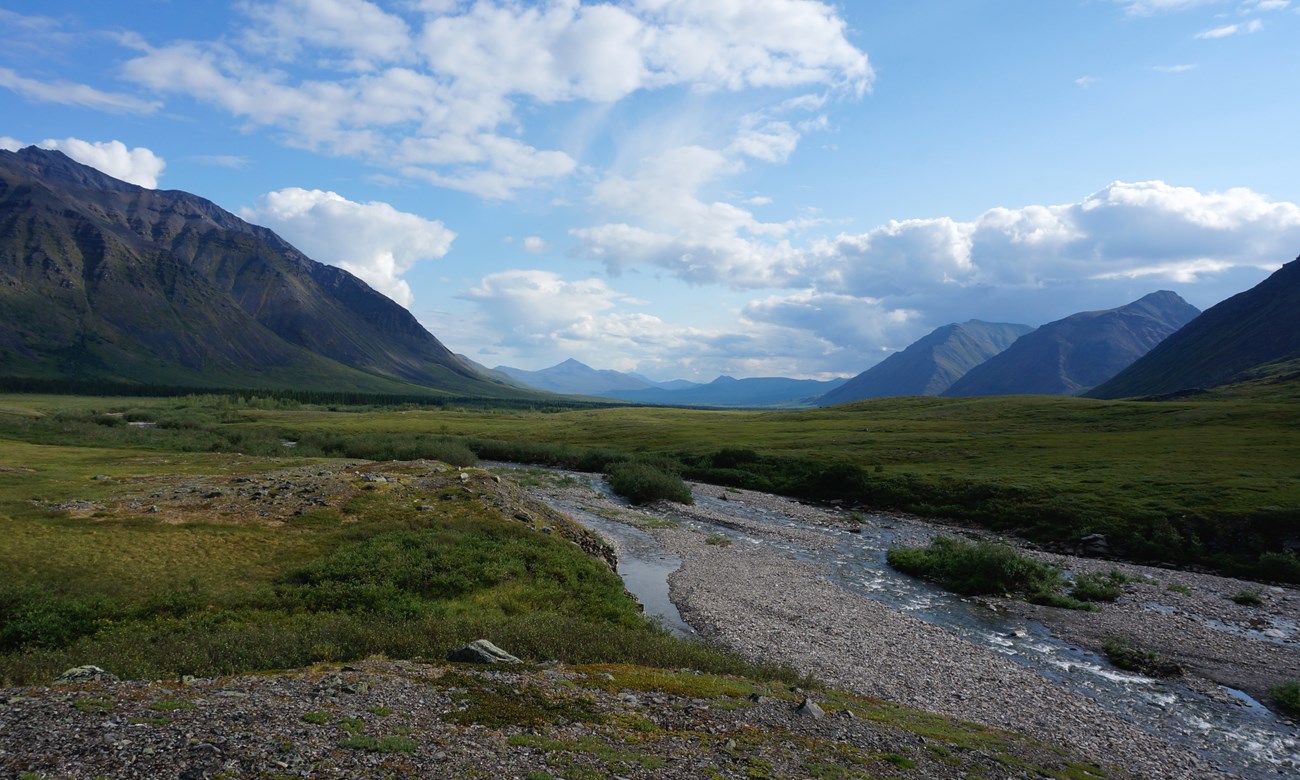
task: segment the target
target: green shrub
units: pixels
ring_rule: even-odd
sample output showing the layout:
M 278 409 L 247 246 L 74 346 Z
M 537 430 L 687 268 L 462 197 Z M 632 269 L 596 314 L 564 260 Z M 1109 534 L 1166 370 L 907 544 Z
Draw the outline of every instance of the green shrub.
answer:
M 1184 595 L 1191 595 L 1192 591 L 1188 586 L 1180 583 L 1169 583 L 1166 587 L 1167 591 L 1178 593 Z
M 1269 689 L 1270 697 L 1276 708 L 1286 715 L 1292 718 L 1300 719 L 1300 681 L 1288 681 Z
M 1300 558 L 1294 552 L 1289 551 L 1285 552 L 1267 552 L 1260 555 L 1254 571 L 1256 578 L 1279 582 L 1300 583 Z
M 679 475 L 667 472 L 651 464 L 633 461 L 627 461 L 610 465 L 605 473 L 613 491 L 635 504 L 644 504 L 659 500 L 666 500 L 689 505 L 694 502 L 689 488 Z
M 1229 597 L 1233 601 L 1238 604 L 1248 606 L 1258 606 L 1263 604 L 1263 599 L 1260 591 L 1256 590 L 1243 590 Z
M 25 585 L 0 586 L 0 650 L 8 650 L 22 646 L 45 647 L 61 647 L 96 631 L 104 608 L 103 600 L 92 597 L 79 598 L 59 595 L 40 587 Z
M 623 623 L 637 620 L 617 576 L 601 562 L 560 539 L 542 535 L 520 524 L 444 519 L 437 528 L 386 532 L 344 545 L 290 574 L 279 587 L 282 606 L 291 610 L 328 611 L 359 611 L 410 619 L 454 609 L 470 609 L 510 614 L 528 611 L 561 611 Z
M 1105 642 L 1104 651 L 1107 657 L 1116 667 L 1160 678 L 1180 677 L 1184 670 L 1180 664 L 1150 652 L 1141 650 L 1132 646 L 1129 641 L 1121 637 L 1111 637 Z
M 1070 596 L 1081 601 L 1092 602 L 1104 601 L 1113 603 L 1123 592 L 1121 586 L 1130 579 L 1117 570 L 1113 570 L 1107 574 L 1095 573 L 1082 574 L 1076 577 L 1070 591 Z
M 933 539 L 928 547 L 898 548 L 889 551 L 887 558 L 889 564 L 900 571 L 937 582 L 947 589 L 963 595 L 1017 595 L 1049 602 L 1060 598 L 1057 594 L 1063 584 L 1059 568 L 1029 558 L 1006 544 L 986 541 L 971 542 L 947 536 L 938 536 Z

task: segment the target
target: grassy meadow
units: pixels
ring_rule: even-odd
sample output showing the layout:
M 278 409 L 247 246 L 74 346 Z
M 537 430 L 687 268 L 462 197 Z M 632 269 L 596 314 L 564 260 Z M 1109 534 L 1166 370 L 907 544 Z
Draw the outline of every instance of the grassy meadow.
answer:
M 642 620 L 613 572 L 569 543 L 518 522 L 500 501 L 466 500 L 462 483 L 405 470 L 395 482 L 374 484 L 342 468 L 343 459 L 383 461 L 435 460 L 461 467 L 493 458 L 639 476 L 667 474 L 868 508 L 903 510 L 1016 532 L 1046 543 L 1068 543 L 1086 533 L 1104 532 L 1119 555 L 1211 567 L 1268 580 L 1300 582 L 1300 562 L 1282 546 L 1300 532 L 1300 406 L 1288 397 L 1241 395 L 1161 402 L 1103 402 L 1072 398 L 888 399 L 822 410 L 758 412 L 640 408 L 327 406 L 274 397 L 105 398 L 11 394 L 0 397 L 0 677 L 7 683 L 40 680 L 78 663 L 114 664 L 124 676 L 219 673 L 381 654 L 436 657 L 457 643 L 485 635 L 523 656 L 583 662 L 629 661 L 789 676 L 789 670 L 756 670 L 720 653 L 674 639 Z M 285 515 L 187 510 L 246 481 L 274 483 L 283 469 L 340 472 L 346 496 Z
M 130 437 L 146 431 L 115 424 L 125 447 L 52 445 L 0 439 L 0 667 L 0 684 L 43 683 L 71 666 L 94 663 L 131 678 L 226 674 L 367 657 L 440 658 L 457 645 L 485 636 L 528 660 L 641 663 L 796 681 L 790 668 L 755 666 L 699 643 L 678 640 L 644 618 L 607 565 L 569 541 L 584 533 L 574 524 L 539 507 L 516 502 L 514 492 L 478 470 L 467 484 L 456 470 L 435 464 L 382 464 L 382 482 L 333 459 L 143 449 Z M 296 499 L 323 506 L 279 511 L 271 503 Z M 543 519 L 523 524 L 516 515 L 524 509 Z M 7 403 L 5 417 L 28 414 Z

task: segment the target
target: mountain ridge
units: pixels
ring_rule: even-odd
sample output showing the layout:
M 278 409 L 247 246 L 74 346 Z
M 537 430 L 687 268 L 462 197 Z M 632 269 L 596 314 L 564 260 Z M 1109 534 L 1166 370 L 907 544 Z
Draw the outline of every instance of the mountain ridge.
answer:
M 610 369 L 595 369 L 573 358 L 568 358 L 560 363 L 543 369 L 529 370 L 500 365 L 492 369 L 530 387 L 557 393 L 583 395 L 599 395 L 609 390 L 650 388 L 655 385 L 648 380 Z
M 1300 261 L 1300 256 L 1280 268 L 1258 285 L 1216 304 L 1110 380 L 1090 390 L 1086 396 L 1103 399 L 1172 393 L 1190 389 L 1214 387 L 1229 383 L 1264 365 L 1300 358 Z
M 1198 315 L 1199 311 L 1173 292 L 1162 289 L 1125 305 L 1105 310 L 1077 313 L 1042 326 L 1017 340 L 1005 350 L 972 369 L 941 394 L 950 397 L 1023 394 L 1075 395 L 1101 384 L 1118 373 Z
M 520 391 L 484 378 L 449 351 L 407 311 L 344 270 L 313 261 L 268 229 L 250 224 L 201 196 L 175 190 L 151 190 L 121 181 L 69 159 L 60 152 L 29 147 L 18 152 L 0 151 L 0 303 L 6 314 L 0 340 L 0 374 L 202 386 L 296 387 L 308 382 L 323 388 L 405 392 L 420 391 L 517 395 Z
M 952 323 L 940 327 L 898 352 L 892 354 L 876 365 L 864 371 L 817 400 L 817 406 L 827 406 L 872 398 L 895 396 L 935 396 L 940 394 L 974 367 L 1006 349 L 1017 339 L 1033 330 L 1032 326 L 1007 323 L 990 323 L 972 319 L 964 323 Z

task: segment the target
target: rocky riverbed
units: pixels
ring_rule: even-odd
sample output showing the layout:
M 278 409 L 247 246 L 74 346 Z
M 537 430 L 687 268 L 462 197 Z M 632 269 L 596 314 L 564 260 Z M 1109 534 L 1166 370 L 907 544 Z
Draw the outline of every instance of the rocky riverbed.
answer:
M 700 506 L 662 505 L 636 514 L 592 489 L 568 487 L 551 496 L 591 507 L 642 527 L 684 562 L 670 580 L 672 597 L 684 618 L 701 634 L 753 658 L 786 660 L 833 685 L 927 710 L 1032 735 L 1089 756 L 1109 759 L 1143 777 L 1170 778 L 1228 776 L 1185 747 L 1173 745 L 1117 717 L 1094 701 L 996 653 L 930 623 L 845 591 L 831 581 L 825 568 L 764 545 L 737 543 L 672 523 L 698 521 L 760 539 L 794 543 L 806 549 L 835 543 L 811 526 L 852 527 L 848 515 L 763 494 L 695 484 L 696 495 L 727 498 L 759 510 L 797 520 L 810 528 L 748 520 Z M 1200 574 L 1078 558 L 1043 555 L 1075 572 L 1119 570 L 1131 578 L 1120 601 L 1094 613 L 1039 607 L 1006 600 L 987 600 L 986 608 L 1043 623 L 1065 639 L 1098 651 L 1112 635 L 1126 638 L 1139 647 L 1179 661 L 1188 671 L 1185 684 L 1237 706 L 1251 706 L 1222 689 L 1223 684 L 1260 697 L 1277 681 L 1300 678 L 1300 649 L 1294 628 L 1300 606 L 1295 591 Z M 1237 605 L 1228 596 L 1258 590 L 1262 605 Z M 1286 760 L 1260 773 L 1283 775 L 1296 769 Z M 1280 753 L 1294 756 L 1295 738 Z

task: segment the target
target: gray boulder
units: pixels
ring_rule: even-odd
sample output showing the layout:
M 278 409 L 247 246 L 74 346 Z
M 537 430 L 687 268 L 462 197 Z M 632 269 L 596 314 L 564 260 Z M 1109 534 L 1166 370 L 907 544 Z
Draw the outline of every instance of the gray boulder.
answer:
M 57 685 L 66 685 L 93 682 L 111 682 L 119 680 L 115 675 L 97 666 L 91 665 L 86 665 L 68 669 L 55 679 L 52 684 Z
M 492 664 L 501 663 L 508 663 L 512 664 L 523 663 L 520 659 L 506 652 L 484 638 L 453 650 L 448 655 L 448 660 L 455 662 Z
M 1086 556 L 1104 556 L 1109 554 L 1110 550 L 1108 540 L 1105 535 L 1098 533 L 1093 533 L 1081 537 L 1078 541 L 1079 551 Z

